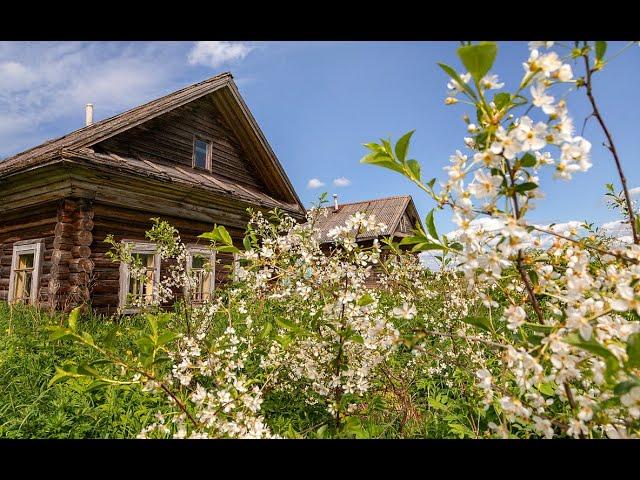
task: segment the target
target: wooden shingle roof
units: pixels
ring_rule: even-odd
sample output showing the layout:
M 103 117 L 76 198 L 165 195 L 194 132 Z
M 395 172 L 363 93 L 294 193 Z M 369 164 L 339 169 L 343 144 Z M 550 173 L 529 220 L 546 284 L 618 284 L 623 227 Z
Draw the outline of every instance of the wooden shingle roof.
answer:
M 403 195 L 349 203 L 342 203 L 336 212 L 333 205 L 321 208 L 316 219 L 315 225 L 319 232 L 319 238 L 321 243 L 331 242 L 328 232 L 337 226 L 343 226 L 348 218 L 360 211 L 368 215 L 375 215 L 376 222 L 385 224 L 388 228 L 377 234 L 370 231 L 364 232 L 357 236 L 358 241 L 367 240 L 383 236 L 396 235 L 399 231 L 400 223 L 404 214 L 408 209 L 410 217 L 415 219 L 411 227 L 415 227 L 415 221 L 421 222 L 413 201 L 410 195 Z
M 304 208 L 288 177 L 238 91 L 230 72 L 226 72 L 189 86 L 119 114 L 84 127 L 56 139 L 50 140 L 32 148 L 0 161 L 0 179 L 19 172 L 31 170 L 40 166 L 60 160 L 64 154 L 67 158 L 75 155 L 84 156 L 86 160 L 110 160 L 96 156 L 91 159 L 87 157 L 92 146 L 129 129 L 216 91 L 220 91 L 219 100 L 225 107 L 225 112 L 241 125 L 242 130 L 253 146 L 255 167 L 265 174 L 265 182 L 281 199 L 273 201 L 281 206 L 287 205 L 299 213 L 304 213 Z M 190 177 L 195 184 L 207 185 L 216 184 L 216 178 L 200 179 L 197 173 L 177 173 L 180 166 L 150 166 L 130 157 L 119 157 L 120 166 L 150 172 L 154 170 L 170 170 L 174 175 L 166 173 L 165 178 Z M 234 184 L 234 192 L 242 191 L 242 195 L 255 196 L 262 192 L 246 193 L 246 187 Z

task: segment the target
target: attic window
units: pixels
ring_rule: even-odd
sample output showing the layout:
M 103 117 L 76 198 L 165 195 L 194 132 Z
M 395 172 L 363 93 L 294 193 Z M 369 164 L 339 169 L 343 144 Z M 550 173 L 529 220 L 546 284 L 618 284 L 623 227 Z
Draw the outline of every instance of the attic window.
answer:
M 211 170 L 211 142 L 194 136 L 193 167 L 207 170 Z

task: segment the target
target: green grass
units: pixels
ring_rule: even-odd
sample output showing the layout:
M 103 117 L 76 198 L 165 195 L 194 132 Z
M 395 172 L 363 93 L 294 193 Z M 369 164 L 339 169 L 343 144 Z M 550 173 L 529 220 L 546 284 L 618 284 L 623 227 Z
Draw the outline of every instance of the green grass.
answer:
M 11 307 L 0 301 L 0 438 L 133 438 L 159 409 L 163 408 L 158 398 L 142 394 L 137 387 L 127 388 L 112 388 L 86 391 L 87 382 L 77 380 L 48 386 L 56 366 L 69 359 L 80 360 L 92 360 L 90 352 L 69 342 L 47 342 L 46 326 L 60 323 L 64 317 L 58 314 L 52 316 L 43 311 L 24 307 Z M 117 327 L 112 321 L 100 317 L 84 319 L 84 327 L 97 338 L 105 337 L 114 327 L 126 333 L 128 325 L 123 323 Z M 118 347 L 126 351 L 131 340 L 124 334 L 118 338 Z M 140 319 L 130 319 L 126 322 L 136 322 Z
M 59 313 L 53 314 L 30 307 L 12 307 L 0 301 L 0 438 L 134 438 L 147 425 L 155 421 L 154 414 L 159 411 L 167 413 L 170 408 L 162 395 L 143 393 L 138 385 L 89 389 L 90 380 L 74 379 L 48 386 L 56 367 L 70 361 L 81 363 L 100 359 L 92 351 L 72 341 L 48 341 L 47 326 L 66 324 L 67 316 Z M 476 436 L 470 428 L 479 421 L 486 422 L 476 405 L 470 405 L 465 401 L 462 386 L 473 378 L 457 378 L 454 385 L 448 386 L 439 378 L 413 368 L 407 370 L 403 367 L 413 356 L 403 347 L 390 358 L 386 366 L 395 378 L 391 384 L 384 376 L 377 380 L 363 404 L 363 409 L 354 414 L 342 436 L 364 438 L 456 438 Z M 314 438 L 325 435 L 318 431 L 322 425 L 332 425 L 333 418 L 320 407 L 306 404 L 296 392 L 266 391 L 262 412 L 273 433 L 290 438 Z M 107 337 L 115 338 L 114 348 L 121 354 L 138 350 L 133 341 L 147 322 L 143 317 L 123 318 L 118 324 L 111 318 L 84 316 L 81 320 L 82 330 L 90 333 L 99 346 Z M 276 308 L 259 320 L 279 316 Z M 410 330 L 416 325 L 403 325 L 403 329 Z M 384 301 L 396 302 L 398 300 L 384 297 Z

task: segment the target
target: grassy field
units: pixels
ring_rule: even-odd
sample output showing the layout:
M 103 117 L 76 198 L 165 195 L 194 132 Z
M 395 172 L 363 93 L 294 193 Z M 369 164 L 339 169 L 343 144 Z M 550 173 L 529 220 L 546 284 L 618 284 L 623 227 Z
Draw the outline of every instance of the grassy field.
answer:
M 69 342 L 48 343 L 46 326 L 58 324 L 65 319 L 60 313 L 52 316 L 43 311 L 22 307 L 12 307 L 0 301 L 0 438 L 126 438 L 135 436 L 157 410 L 162 408 L 162 403 L 155 397 L 142 394 L 138 388 L 110 388 L 87 391 L 86 382 L 75 381 L 47 386 L 57 366 L 69 359 L 89 359 L 90 352 Z M 113 328 L 125 333 L 131 327 L 125 323 L 117 327 L 114 323 L 103 318 L 85 318 L 84 327 L 99 339 L 107 335 Z M 126 351 L 132 340 L 123 334 L 117 337 L 118 347 Z M 133 318 L 126 321 L 131 323 L 141 321 Z
M 48 386 L 57 366 L 64 366 L 65 362 L 72 359 L 76 362 L 98 360 L 92 352 L 72 342 L 48 340 L 47 326 L 65 324 L 67 316 L 27 307 L 13 306 L 0 301 L 0 438 L 135 438 L 144 426 L 154 421 L 156 412 L 167 412 L 169 407 L 162 397 L 142 392 L 139 386 L 111 387 L 91 390 L 89 380 L 79 379 Z M 466 404 L 455 400 L 458 390 L 445 383 L 445 378 L 428 378 L 421 375 L 417 366 L 407 366 L 412 356 L 406 352 L 396 354 L 385 368 L 389 377 L 372 388 L 364 409 L 352 418 L 341 436 L 363 438 L 381 438 L 474 437 Z M 325 411 L 307 404 L 293 393 L 273 392 L 265 395 L 261 410 L 273 432 L 287 438 L 314 438 L 320 436 L 319 427 L 332 421 Z M 82 329 L 90 333 L 98 343 L 115 334 L 115 348 L 124 354 L 129 350 L 135 350 L 134 340 L 146 320 L 139 317 L 124 318 L 117 323 L 112 318 L 86 317 L 82 320 Z

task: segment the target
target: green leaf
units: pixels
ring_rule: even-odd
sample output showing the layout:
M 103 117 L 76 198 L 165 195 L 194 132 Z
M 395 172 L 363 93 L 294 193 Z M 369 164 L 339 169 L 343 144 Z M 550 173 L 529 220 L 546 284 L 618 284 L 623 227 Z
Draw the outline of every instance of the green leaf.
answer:
M 198 235 L 198 238 L 208 239 L 209 240 L 222 243 L 226 245 L 234 245 L 230 235 L 224 226 L 220 225 L 214 225 L 214 229 L 210 232 L 206 232 L 202 234 Z
M 95 345 L 93 338 L 88 332 L 83 332 L 81 336 L 85 342 L 86 343 L 89 345 Z
M 157 346 L 162 346 L 180 337 L 180 334 L 172 332 L 165 332 L 159 336 L 157 342 L 156 341 Z
M 619 364 L 617 359 L 614 354 L 605 347 L 592 338 L 587 341 L 584 340 L 576 333 L 566 336 L 565 338 L 565 342 L 595 354 L 601 357 L 606 361 L 608 374 L 610 374 L 614 371 L 619 369 Z
M 373 142 L 369 142 L 371 143 L 367 143 L 363 144 L 363 146 L 374 152 L 383 151 L 383 147 L 377 143 Z
M 69 328 L 74 332 L 76 332 L 77 327 L 77 323 L 80 313 L 80 311 L 82 307 L 76 307 L 70 312 L 68 321 L 69 323 Z
M 223 242 L 228 245 L 232 245 L 233 243 L 232 239 L 230 235 L 224 226 L 217 226 L 218 229 Z
M 435 226 L 434 217 L 434 209 L 432 209 L 428 214 L 426 218 L 426 221 L 427 229 L 432 238 L 439 239 L 439 237 Z
M 622 395 L 626 393 L 633 388 L 637 386 L 640 386 L 640 382 L 636 380 L 628 380 L 618 383 L 614 388 L 614 394 L 618 395 L 618 396 Z
M 511 95 L 508 93 L 504 92 L 500 92 L 500 93 L 495 94 L 493 98 L 493 102 L 498 110 L 502 109 L 504 107 L 510 103 L 511 99 Z
M 497 53 L 497 45 L 493 42 L 482 42 L 475 45 L 466 45 L 458 48 L 457 52 L 462 62 L 474 79 L 478 82 L 487 74 L 492 67 Z
M 554 396 L 555 394 L 555 388 L 556 388 L 554 383 L 542 383 L 544 384 L 539 384 L 536 388 L 542 393 L 545 395 L 550 396 Z
M 79 365 L 77 369 L 78 374 L 84 375 L 84 376 L 96 378 L 96 377 L 100 377 L 100 373 L 95 369 L 91 366 L 89 364 L 83 363 L 83 364 Z
M 539 186 L 535 183 L 531 182 L 527 182 L 517 185 L 516 184 L 515 190 L 519 193 L 536 189 Z
M 74 372 L 68 371 L 56 366 L 56 372 L 49 382 L 47 387 L 50 387 L 57 383 L 62 382 L 68 380 L 72 378 L 78 378 L 84 376 Z
M 636 367 L 640 367 L 640 333 L 634 333 L 628 337 L 626 350 L 628 357 L 627 365 L 632 368 Z
M 413 180 L 420 181 L 421 177 L 421 168 L 420 164 L 417 160 L 413 159 L 407 161 L 408 174 L 409 178 Z
M 73 336 L 73 331 L 65 327 L 50 327 L 49 340 L 51 341 L 64 339 L 68 337 Z
M 464 92 L 474 100 L 477 101 L 478 99 L 474 91 L 469 87 L 467 83 L 463 81 L 455 70 L 451 67 L 447 65 L 442 63 L 438 63 L 439 66 L 453 79 L 460 85 Z
M 462 321 L 469 324 L 477 327 L 488 332 L 492 332 L 492 329 L 490 321 L 488 317 L 467 316 L 467 317 L 462 318 Z
M 294 332 L 299 330 L 299 327 L 290 322 L 285 320 L 281 318 L 276 318 L 276 323 L 282 327 L 286 329 Z
M 395 151 L 396 157 L 401 163 L 405 161 L 408 148 L 411 137 L 416 130 L 411 130 L 400 138 L 396 143 L 395 147 Z
M 602 60 L 607 49 L 607 42 L 605 41 L 596 41 L 595 44 L 596 59 L 598 60 Z
M 520 160 L 521 165 L 525 167 L 531 167 L 535 166 L 537 162 L 535 156 L 530 153 L 526 153 Z
M 236 247 L 231 245 L 223 245 L 225 246 L 215 247 L 217 251 L 231 253 L 237 253 L 241 251 Z
M 444 247 L 442 245 L 431 242 L 423 242 L 425 243 L 420 243 L 415 245 L 412 249 L 411 252 L 415 253 L 418 252 L 433 250 L 444 250 Z
M 384 152 L 378 152 L 369 154 L 364 157 L 359 162 L 365 164 L 370 164 L 390 169 L 402 174 L 405 175 L 405 173 L 402 165 L 393 160 L 389 155 Z
M 365 306 L 370 304 L 374 302 L 374 300 L 369 293 L 366 293 L 360 297 L 357 301 L 357 305 L 360 306 Z
M 249 236 L 245 236 L 243 239 L 243 245 L 245 250 L 250 250 L 252 249 L 251 240 Z
M 265 338 L 268 336 L 272 329 L 272 324 L 268 322 L 266 322 L 264 327 L 262 331 L 259 336 L 261 338 Z

